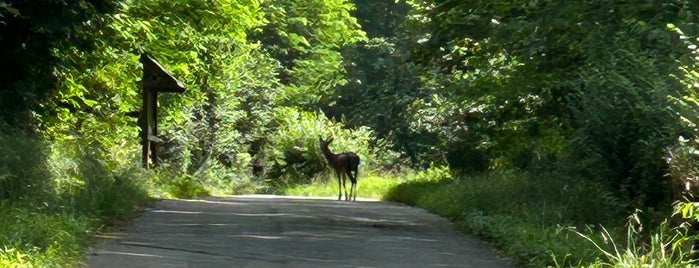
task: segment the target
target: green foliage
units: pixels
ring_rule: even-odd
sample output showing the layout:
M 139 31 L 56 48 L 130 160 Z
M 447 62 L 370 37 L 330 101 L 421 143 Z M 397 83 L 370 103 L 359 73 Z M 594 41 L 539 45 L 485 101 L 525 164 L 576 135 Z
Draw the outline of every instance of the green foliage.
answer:
M 49 171 L 45 167 L 45 158 L 41 153 L 44 149 L 43 144 L 37 139 L 26 138 L 18 132 L 9 131 L 5 130 L 0 133 L 0 152 L 4 152 L 0 155 L 0 200 L 10 200 L 25 199 L 34 195 L 51 189 L 52 183 L 48 175 Z
M 195 174 L 207 169 L 221 155 L 246 150 L 245 145 L 257 139 L 264 129 L 265 121 L 269 120 L 265 109 L 275 97 L 276 88 L 273 76 L 275 72 L 274 62 L 263 57 L 254 45 L 246 43 L 245 33 L 263 23 L 256 0 L 243 3 L 224 1 L 212 6 L 202 1 L 160 2 L 141 2 L 123 6 L 115 15 L 108 18 L 106 22 L 115 35 L 97 36 L 106 39 L 117 54 L 126 54 L 133 50 L 146 51 L 154 55 L 180 79 L 186 83 L 189 90 L 181 96 L 160 95 L 160 127 L 165 142 L 161 147 L 163 160 L 169 163 L 170 167 L 184 173 Z M 258 122 L 263 128 L 252 128 L 248 122 Z M 135 98 L 129 105 L 135 110 L 139 105 Z M 135 71 L 129 80 L 136 81 L 139 73 Z M 119 61 L 109 63 L 123 68 Z M 160 42 L 164 39 L 172 42 Z
M 402 72 L 394 81 L 420 81 L 412 84 L 414 89 L 405 94 L 404 87 L 380 86 L 398 95 L 414 97 L 406 114 L 390 118 L 406 118 L 410 127 L 402 136 L 418 142 L 395 141 L 419 163 L 447 163 L 453 168 L 472 173 L 489 169 L 516 168 L 528 171 L 560 170 L 595 179 L 612 186 L 635 205 L 653 207 L 667 207 L 671 199 L 668 182 L 662 178 L 669 168 L 663 160 L 667 149 L 675 143 L 678 121 L 669 108 L 668 96 L 677 97 L 678 85 L 693 83 L 678 78 L 678 63 L 691 66 L 691 41 L 696 32 L 690 13 L 697 6 L 680 2 L 662 5 L 654 3 L 556 3 L 548 1 L 527 2 L 503 0 L 499 1 L 411 1 L 412 11 L 402 26 L 408 29 L 399 40 L 416 40 L 407 47 L 397 46 L 393 55 L 405 55 L 399 51 L 412 51 L 407 60 L 392 61 L 398 66 L 416 68 L 417 73 Z M 392 110 L 405 111 L 404 104 L 393 101 L 381 101 Z M 387 129 L 402 129 L 402 123 L 390 124 Z M 680 34 L 667 24 L 679 27 L 687 31 Z
M 13 268 L 25 267 L 30 265 L 30 261 L 27 254 L 21 252 L 15 248 L 9 248 L 5 247 L 7 248 L 0 249 L 0 265 L 4 267 Z
M 175 180 L 168 183 L 166 187 L 169 194 L 176 198 L 185 198 L 183 199 L 191 198 L 207 196 L 210 194 L 206 191 L 201 183 L 199 183 L 190 176 L 185 176 Z
M 13 190 L 12 194 L 3 196 L 0 202 L 0 210 L 3 216 L 0 220 L 0 262 L 4 266 L 14 266 L 25 267 L 29 266 L 52 267 L 74 265 L 80 261 L 91 236 L 103 226 L 131 219 L 136 215 L 138 209 L 149 201 L 141 169 L 118 163 L 113 159 L 105 159 L 100 147 L 83 140 L 73 139 L 65 139 L 48 143 L 35 137 L 30 137 L 7 130 L 0 137 L 0 146 L 3 152 L 14 152 L 2 161 L 6 190 Z
M 695 107 L 692 95 L 696 86 L 695 61 L 696 19 L 690 16 L 699 6 L 687 2 L 655 3 L 516 1 L 410 1 L 413 9 L 404 25 L 423 32 L 408 32 L 417 42 L 410 61 L 429 71 L 420 73 L 419 98 L 412 103 L 408 120 L 415 134 L 428 133 L 436 138 L 419 140 L 426 150 L 417 156 L 418 161 L 447 162 L 453 168 L 483 162 L 491 169 L 517 169 L 532 172 L 569 173 L 562 182 L 529 177 L 517 181 L 516 185 L 526 190 L 493 194 L 489 187 L 477 188 L 478 196 L 506 196 L 523 204 L 550 208 L 555 214 L 539 213 L 515 205 L 515 211 L 495 200 L 485 200 L 483 204 L 468 200 L 469 192 L 458 184 L 410 183 L 398 186 L 396 194 L 414 204 L 421 204 L 447 215 L 462 206 L 492 210 L 491 203 L 521 219 L 543 214 L 550 221 L 545 226 L 560 222 L 574 224 L 613 222 L 623 214 L 618 212 L 633 207 L 646 208 L 656 214 L 647 217 L 656 223 L 670 212 L 670 202 L 680 196 L 682 186 L 695 186 Z M 579 262 L 580 255 L 546 243 L 534 243 L 526 246 L 533 249 L 542 244 L 556 250 L 558 256 L 569 256 L 565 265 Z M 539 185 L 555 185 L 570 192 L 569 198 L 541 189 Z M 508 240 L 500 236 L 504 245 L 520 244 L 517 239 Z M 493 228 L 486 233 L 506 232 L 507 228 Z M 491 183 L 506 189 L 512 188 L 506 182 Z M 422 191 L 436 194 L 434 200 L 421 195 Z M 615 213 L 595 216 L 598 211 L 609 211 L 610 206 Z M 540 221 L 514 221 L 526 230 L 527 223 Z M 541 196 L 558 197 L 541 204 Z M 538 240 L 510 234 L 521 241 Z M 546 255 L 539 251 L 534 259 L 540 259 Z M 495 226 L 484 219 L 484 227 Z M 602 197 L 593 202 L 589 196 Z M 484 213 L 486 220 L 495 217 Z
M 411 30 L 401 26 L 408 13 L 409 7 L 404 1 L 355 1 L 357 8 L 357 19 L 371 38 L 347 45 L 342 51 L 344 59 L 343 67 L 347 74 L 347 82 L 332 91 L 332 98 L 321 108 L 328 116 L 337 120 L 345 117 L 348 124 L 355 126 L 361 125 L 370 127 L 375 130 L 378 137 L 392 141 L 392 149 L 404 152 L 411 164 L 421 167 L 427 167 L 434 159 L 425 159 L 424 154 L 435 153 L 432 146 L 436 142 L 432 134 L 412 130 L 409 108 L 414 99 L 425 97 L 431 91 L 421 88 L 422 83 L 419 76 L 421 72 L 431 72 L 409 61 L 415 41 L 413 37 L 405 33 Z M 379 19 L 376 14 L 382 14 Z
M 247 34 L 265 23 L 258 1 L 225 1 L 212 4 L 206 1 L 143 1 L 127 1 L 119 4 L 112 15 L 103 17 L 86 27 L 92 29 L 85 34 L 98 42 L 100 54 L 69 47 L 58 50 L 66 59 L 56 72 L 59 80 L 57 93 L 52 96 L 54 114 L 41 114 L 40 120 L 44 123 L 47 137 L 58 141 L 76 139 L 101 148 L 94 155 L 110 155 L 115 163 L 111 168 L 122 169 L 136 162 L 139 145 L 136 120 L 125 115 L 140 108 L 140 92 L 133 84 L 142 76 L 137 53 L 147 52 L 154 56 L 180 80 L 187 85 L 188 90 L 183 95 L 159 94 L 159 133 L 164 142 L 159 145 L 161 161 L 173 178 L 165 180 L 172 183 L 172 192 L 179 196 L 203 195 L 201 186 L 210 191 L 250 192 L 254 190 L 246 173 L 251 163 L 241 163 L 242 155 L 260 153 L 264 133 L 268 131 L 280 86 L 277 81 L 278 62 L 264 53 L 257 44 L 246 42 Z
M 278 126 L 276 131 L 267 136 L 266 159 L 266 178 L 273 188 L 282 188 L 289 185 L 310 183 L 312 178 L 319 172 L 328 169 L 327 161 L 321 153 L 318 141 L 319 136 L 327 138 L 333 136 L 334 140 L 330 147 L 331 151 L 335 153 L 350 151 L 357 153 L 361 159 L 359 175 L 361 179 L 363 173 L 367 173 L 380 168 L 384 165 L 395 162 L 397 157 L 395 153 L 383 147 L 374 147 L 370 145 L 374 143 L 373 132 L 368 128 L 364 127 L 356 129 L 349 129 L 343 128 L 342 124 L 334 122 L 317 113 L 305 112 L 290 108 L 281 108 L 277 110 Z M 382 144 L 379 140 L 378 144 Z
M 348 74 L 348 83 L 336 89 L 334 93 L 336 97 L 335 101 L 330 103 L 324 109 L 329 116 L 337 119 L 346 117 L 349 124 L 358 125 L 367 125 L 376 130 L 379 137 L 395 141 L 394 149 L 408 152 L 408 155 L 414 162 L 419 149 L 415 148 L 429 141 L 430 136 L 411 132 L 408 109 L 416 97 L 421 97 L 424 93 L 419 90 L 419 82 L 415 76 L 419 69 L 410 64 L 406 64 L 402 61 L 406 52 L 396 45 L 396 40 L 381 38 L 373 38 L 369 40 L 349 46 L 342 53 L 347 59 L 344 67 Z
M 24 129 L 33 129 L 39 122 L 33 120 L 33 113 L 42 114 L 52 112 L 47 104 L 49 96 L 55 92 L 55 68 L 60 68 L 64 57 L 53 52 L 59 47 L 69 47 L 89 51 L 95 49 L 95 41 L 88 35 L 84 35 L 88 24 L 102 15 L 110 13 L 114 7 L 114 1 L 109 0 L 87 1 L 25 1 L 7 0 L 0 3 L 0 22 L 3 26 L 0 30 L 0 56 L 3 60 L 0 67 L 4 70 L 0 75 L 0 87 L 4 88 L 0 95 L 0 121 Z
M 337 198 L 338 188 L 337 178 L 334 172 L 327 171 L 319 174 L 314 177 L 309 184 L 303 185 L 294 185 L 284 189 L 284 195 L 307 196 L 324 196 L 333 198 Z M 399 176 L 384 174 L 380 175 L 368 174 L 362 174 L 357 185 L 358 196 L 365 198 L 382 199 L 387 193 L 391 189 L 403 181 Z
M 146 189 L 145 177 L 140 168 L 135 167 L 136 163 L 128 163 L 118 162 L 119 158 L 105 159 L 106 153 L 97 145 L 91 144 L 87 140 L 66 140 L 52 144 L 48 157 L 47 165 L 50 171 L 50 177 L 53 181 L 54 188 L 52 190 L 62 202 L 78 213 L 94 216 L 102 220 L 116 222 L 132 218 L 135 214 L 134 208 L 146 204 L 149 199 Z
M 665 148 L 671 145 L 676 137 L 672 137 L 678 125 L 668 107 L 667 96 L 674 93 L 671 81 L 663 76 L 658 61 L 639 51 L 618 50 L 602 55 L 600 59 L 589 59 L 590 65 L 583 67 L 580 73 L 582 86 L 570 95 L 575 127 L 579 130 L 577 145 L 578 151 L 584 155 L 584 159 L 589 159 L 588 166 L 583 166 L 596 178 L 609 181 L 623 193 L 627 193 L 630 197 L 654 204 L 669 199 L 669 187 L 661 178 L 667 173 L 667 165 L 663 158 Z M 609 122 L 625 122 L 622 124 L 609 124 Z
M 628 219 L 626 238 L 625 243 L 618 243 L 614 238 L 607 230 L 603 228 L 599 235 L 602 239 L 596 239 L 577 230 L 572 231 L 584 238 L 594 245 L 597 250 L 602 253 L 602 257 L 586 267 L 694 267 L 697 260 L 692 260 L 691 251 L 692 244 L 694 240 L 688 238 L 687 231 L 685 226 L 673 227 L 666 221 L 662 222 L 652 234 L 647 239 L 645 236 L 642 224 L 637 212 Z M 644 238 L 650 241 L 642 243 Z
M 290 106 L 298 106 L 312 111 L 330 91 L 346 82 L 342 68 L 343 59 L 339 52 L 343 46 L 364 39 L 364 33 L 359 28 L 357 21 L 350 13 L 354 8 L 353 4 L 349 1 L 341 0 L 300 0 L 294 1 L 280 0 L 267 2 L 263 7 L 267 23 L 258 34 L 252 36 L 252 40 L 258 40 L 264 45 L 264 49 L 276 59 L 283 68 L 280 72 L 279 77 L 282 83 L 286 86 L 280 97 L 280 103 Z
M 578 178 L 552 173 L 535 175 L 517 172 L 495 172 L 474 177 L 459 177 L 450 180 L 447 173 L 436 169 L 416 174 L 414 179 L 398 185 L 389 191 L 385 198 L 421 207 L 455 221 L 467 231 L 490 239 L 494 244 L 517 262 L 530 267 L 543 267 L 553 264 L 550 256 L 567 256 L 566 265 L 578 263 L 591 263 L 598 255 L 592 245 L 588 244 L 582 238 L 559 231 L 560 226 L 586 226 L 590 224 L 602 224 L 615 225 L 617 219 L 625 214 L 625 203 L 614 195 L 612 191 L 600 184 L 593 181 L 582 181 Z
M 696 59 L 684 59 L 689 62 L 682 62 L 685 64 L 680 65 L 678 74 L 675 75 L 675 79 L 681 84 L 676 93 L 668 96 L 671 106 L 672 111 L 679 119 L 678 136 L 674 145 L 667 148 L 667 160 L 670 171 L 668 176 L 672 181 L 671 185 L 675 191 L 675 198 L 679 199 L 681 194 L 688 194 L 696 192 L 696 187 L 699 182 L 696 178 L 699 174 L 699 154 L 697 150 L 699 147 L 699 141 L 697 133 L 697 122 L 699 122 L 699 95 L 697 95 L 697 81 L 699 81 L 699 73 L 694 70 L 698 67 Z M 683 40 L 685 45 L 690 49 L 696 51 L 696 41 L 687 38 Z M 681 36 L 686 37 L 686 33 L 675 25 L 669 24 L 668 28 Z M 692 30 L 692 27 L 682 27 L 686 29 Z
M 126 1 L 5 1 L 0 4 L 0 51 L 6 71 L 0 74 L 0 114 L 3 129 L 18 125 L 23 131 L 0 133 L 0 198 L 3 208 L 16 209 L 18 222 L 33 219 L 42 226 L 46 220 L 28 214 L 37 213 L 60 223 L 58 228 L 74 232 L 67 219 L 76 219 L 84 229 L 133 217 L 136 208 L 148 202 L 147 192 L 158 196 L 188 198 L 211 194 L 249 193 L 257 191 L 325 193 L 333 188 L 334 179 L 317 145 L 317 136 L 334 136 L 333 152 L 356 151 L 362 159 L 359 187 L 372 197 L 391 185 L 390 198 L 425 207 L 463 223 L 466 229 L 490 237 L 518 259 L 535 267 L 550 264 L 551 253 L 561 265 L 593 263 L 581 237 L 560 239 L 559 224 L 581 226 L 613 223 L 633 208 L 643 208 L 650 224 L 670 212 L 669 204 L 696 186 L 699 108 L 697 92 L 697 4 L 690 1 L 621 2 L 609 1 L 460 1 L 228 0 Z M 148 51 L 189 88 L 184 94 L 159 94 L 160 167 L 148 171 L 137 166 L 140 146 L 136 120 L 125 115 L 140 109 L 140 91 L 134 84 L 142 77 L 137 55 Z M 31 244 L 1 244 L 0 264 L 51 263 L 34 254 L 58 254 L 60 248 L 33 236 Z M 421 171 L 401 179 L 383 180 L 367 175 L 399 170 L 407 163 Z M 264 182 L 249 174 L 254 161 L 264 159 Z M 672 233 L 648 244 L 676 241 Z M 18 228 L 23 237 L 30 234 L 6 221 L 4 229 Z M 626 255 L 616 254 L 608 262 L 620 262 Z M 71 251 L 76 244 L 68 240 L 66 250 Z
M 452 181 L 450 180 L 451 176 L 448 172 L 445 171 L 446 167 L 433 166 L 426 170 L 414 173 L 410 173 L 406 181 L 390 188 L 384 196 L 385 199 L 399 202 L 414 206 L 419 206 L 422 198 L 424 197 L 425 193 L 430 193 L 439 189 L 445 185 L 449 185 Z
M 68 110 L 58 115 L 59 122 L 48 124 L 56 137 L 74 131 L 65 119 L 82 122 L 82 117 L 91 118 L 98 111 L 99 120 L 89 121 L 92 125 L 81 127 L 99 133 L 116 125 L 132 125 L 110 135 L 96 135 L 92 138 L 107 143 L 115 139 L 130 140 L 129 146 L 137 147 L 132 120 L 123 115 L 139 107 L 137 91 L 129 85 L 138 79 L 139 69 L 133 53 L 146 51 L 155 56 L 181 80 L 185 82 L 189 90 L 180 96 L 160 94 L 160 133 L 165 142 L 160 145 L 161 157 L 165 166 L 189 176 L 197 183 L 230 187 L 229 181 L 249 182 L 241 176 L 251 164 L 238 161 L 246 154 L 258 159 L 265 154 L 262 150 L 267 139 L 266 134 L 274 130 L 274 110 L 282 103 L 310 107 L 331 88 L 342 82 L 340 46 L 359 40 L 364 36 L 349 13 L 353 6 L 345 1 L 289 2 L 269 3 L 262 5 L 257 1 L 225 1 L 212 4 L 205 1 L 193 0 L 186 1 L 125 2 L 117 7 L 113 15 L 103 18 L 95 28 L 105 27 L 106 31 L 94 31 L 93 38 L 97 39 L 107 57 L 72 50 L 71 60 L 79 64 L 66 66 L 59 74 L 65 78 L 64 88 L 56 98 L 76 100 L 70 103 L 87 112 L 77 115 Z M 276 36 L 285 40 L 284 46 L 261 46 L 250 40 L 260 38 L 264 42 Z M 86 84 L 96 85 L 108 92 L 97 94 L 87 90 Z M 292 72 L 294 80 L 290 83 L 280 77 Z M 300 56 L 290 59 L 283 57 L 289 50 Z M 230 167 L 231 159 L 237 159 L 236 166 Z M 102 103 L 114 104 L 104 108 Z M 289 61 L 295 66 L 286 66 Z
M 0 259 L 6 259 L 10 265 L 18 265 L 39 266 L 61 266 L 66 264 L 77 263 L 81 261 L 83 248 L 89 244 L 90 238 L 97 226 L 97 221 L 89 217 L 76 215 L 71 213 L 49 211 L 24 208 L 7 205 L 2 206 L 3 218 L 0 224 L 0 237 L 5 248 Z
M 366 32 L 367 36 L 371 38 L 377 37 L 378 38 L 384 37 L 393 38 L 398 32 L 397 30 L 406 18 L 406 16 L 410 10 L 410 5 L 404 0 L 354 0 L 356 8 L 355 16 L 360 24 L 362 25 L 362 29 Z
M 73 29 L 90 45 L 89 49 L 70 42 L 57 42 L 45 52 L 57 60 L 52 69 L 53 85 L 41 107 L 32 117 L 41 125 L 42 136 L 58 143 L 84 142 L 88 148 L 79 148 L 90 155 L 69 176 L 80 177 L 74 173 L 92 169 L 126 170 L 135 160 L 138 146 L 136 119 L 125 116 L 140 108 L 140 90 L 132 85 L 142 76 L 137 55 L 145 51 L 154 56 L 180 80 L 189 88 L 183 95 L 159 94 L 159 136 L 165 141 L 159 145 L 161 161 L 178 179 L 169 180 L 178 195 L 202 194 L 200 187 L 212 191 L 250 192 L 256 188 L 248 173 L 252 159 L 263 158 L 267 133 L 276 131 L 274 110 L 282 104 L 312 108 L 328 91 L 345 82 L 340 51 L 343 46 L 364 39 L 364 34 L 350 13 L 355 7 L 348 1 L 281 1 L 262 4 L 258 1 L 189 1 L 142 1 L 98 2 L 80 7 L 90 12 L 58 26 Z M 85 187 L 110 187 L 121 184 L 121 178 L 88 178 L 89 183 L 83 186 L 72 177 L 59 187 L 68 187 L 72 194 L 85 195 L 85 199 L 110 199 L 94 196 Z M 1 10 L 11 22 L 29 7 L 12 3 Z M 103 16 L 91 17 L 98 12 L 110 11 Z M 284 39 L 277 46 L 275 38 Z M 65 4 L 62 8 L 71 9 L 71 5 Z
M 90 236 L 96 227 L 96 221 L 90 217 L 78 216 L 70 213 L 46 211 L 3 205 L 1 209 L 4 215 L 0 223 L 0 237 L 3 242 L 4 250 L 0 251 L 0 262 L 7 262 L 5 267 L 15 265 L 19 267 L 35 266 L 52 267 L 78 263 L 81 259 L 83 250 L 90 240 Z
M 445 166 L 440 166 L 434 165 L 422 171 L 413 173 L 409 173 L 405 179 L 409 182 L 438 182 L 449 181 L 453 180 L 453 176 L 449 167 Z

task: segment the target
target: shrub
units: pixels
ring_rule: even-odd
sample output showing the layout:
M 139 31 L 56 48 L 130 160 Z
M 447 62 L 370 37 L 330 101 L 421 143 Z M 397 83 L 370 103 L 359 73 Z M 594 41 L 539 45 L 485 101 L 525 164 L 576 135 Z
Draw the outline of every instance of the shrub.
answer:
M 581 84 L 568 96 L 577 135 L 575 139 L 580 159 L 578 167 L 592 177 L 613 187 L 622 195 L 633 199 L 644 207 L 659 207 L 669 204 L 669 187 L 662 178 L 668 171 L 667 163 L 663 160 L 665 153 L 664 149 L 675 141 L 674 132 L 678 125 L 676 120 L 669 108 L 667 96 L 675 93 L 673 82 L 666 76 L 663 63 L 641 51 L 631 43 L 625 44 L 615 51 L 605 52 L 590 58 L 589 63 L 581 68 Z
M 290 108 L 281 108 L 277 111 L 278 127 L 276 131 L 268 136 L 265 149 L 266 165 L 265 177 L 269 185 L 274 189 L 281 189 L 291 185 L 308 184 L 315 175 L 327 169 L 327 161 L 320 151 L 318 137 L 334 137 L 334 141 L 329 148 L 335 153 L 350 151 L 357 153 L 361 157 L 360 173 L 367 173 L 380 168 L 387 162 L 398 160 L 395 153 L 387 149 L 371 146 L 374 141 L 373 133 L 370 129 L 365 127 L 354 129 L 343 128 L 341 123 L 333 122 L 322 115 L 311 112 L 305 112 Z
M 587 226 L 591 224 L 603 224 L 616 227 L 617 219 L 625 215 L 626 201 L 618 198 L 603 184 L 553 172 L 543 173 L 535 175 L 519 171 L 509 171 L 491 172 L 477 176 L 449 178 L 448 170 L 440 167 L 426 170 L 409 176 L 407 181 L 392 188 L 387 194 L 386 199 L 422 207 L 431 212 L 447 217 L 469 232 L 488 238 L 509 256 L 513 256 L 516 262 L 532 267 L 543 267 L 554 264 L 550 255 L 557 256 L 559 261 L 568 265 L 593 262 L 598 253 L 594 253 L 594 247 L 583 239 L 561 231 L 561 226 Z
M 205 196 L 209 195 L 208 191 L 204 187 L 204 186 L 191 176 L 185 175 L 175 179 L 168 184 L 167 190 L 173 197 L 178 198 L 189 198 Z
M 53 184 L 51 178 L 45 165 L 46 159 L 43 153 L 45 150 L 45 146 L 40 140 L 23 135 L 16 131 L 6 130 L 0 133 L 0 175 L 0 200 L 15 200 L 22 199 L 39 194 L 43 191 L 50 189 Z

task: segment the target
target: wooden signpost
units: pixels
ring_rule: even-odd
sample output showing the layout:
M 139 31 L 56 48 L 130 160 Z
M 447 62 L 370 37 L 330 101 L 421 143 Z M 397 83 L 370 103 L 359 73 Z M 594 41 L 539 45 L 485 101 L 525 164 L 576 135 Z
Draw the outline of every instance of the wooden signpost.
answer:
M 138 123 L 141 130 L 140 134 L 142 145 L 142 163 L 145 168 L 148 168 L 148 156 L 150 155 L 152 165 L 158 165 L 157 148 L 157 143 L 161 141 L 158 137 L 157 116 L 157 96 L 158 92 L 170 92 L 181 93 L 185 91 L 184 85 L 179 81 L 167 70 L 154 59 L 145 53 L 140 56 L 140 61 L 143 66 L 143 75 L 140 84 L 142 96 L 142 106 L 138 118 Z

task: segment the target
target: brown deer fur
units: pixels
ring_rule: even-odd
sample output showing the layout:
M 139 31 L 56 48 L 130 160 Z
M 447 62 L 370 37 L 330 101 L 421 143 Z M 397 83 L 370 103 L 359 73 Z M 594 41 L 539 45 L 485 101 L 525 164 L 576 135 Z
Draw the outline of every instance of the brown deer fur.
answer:
M 360 158 L 355 152 L 344 152 L 339 154 L 335 154 L 331 152 L 328 146 L 333 140 L 332 137 L 325 141 L 322 137 L 319 137 L 321 151 L 331 166 L 335 171 L 338 177 L 339 191 L 338 200 L 341 200 L 343 187 L 345 191 L 345 200 L 349 201 L 351 196 L 353 201 L 356 201 L 358 167 L 360 162 Z M 351 188 L 348 196 L 346 185 L 346 177 L 349 177 L 351 184 Z

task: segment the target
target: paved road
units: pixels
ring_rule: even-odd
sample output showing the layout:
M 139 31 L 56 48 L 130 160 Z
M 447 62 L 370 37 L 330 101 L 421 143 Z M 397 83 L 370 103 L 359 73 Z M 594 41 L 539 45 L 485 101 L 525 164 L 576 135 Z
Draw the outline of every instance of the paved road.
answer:
M 104 241 L 88 251 L 87 267 L 399 267 L 511 267 L 506 260 L 498 258 L 488 245 L 477 239 L 459 233 L 444 219 L 420 209 L 393 203 L 363 200 L 356 202 L 348 202 L 325 199 L 310 199 L 274 196 L 209 197 L 203 200 L 164 200 L 137 219 L 133 225 L 121 232 L 106 234 Z

